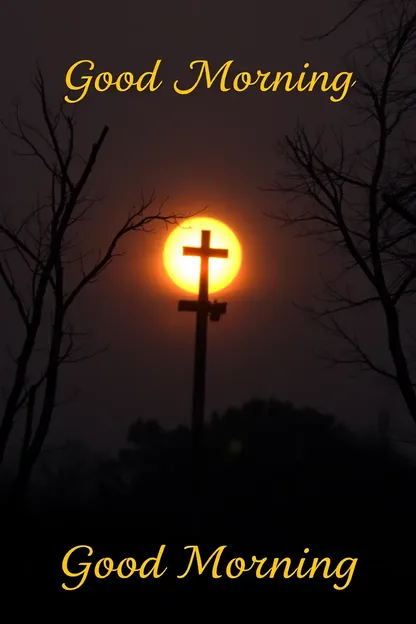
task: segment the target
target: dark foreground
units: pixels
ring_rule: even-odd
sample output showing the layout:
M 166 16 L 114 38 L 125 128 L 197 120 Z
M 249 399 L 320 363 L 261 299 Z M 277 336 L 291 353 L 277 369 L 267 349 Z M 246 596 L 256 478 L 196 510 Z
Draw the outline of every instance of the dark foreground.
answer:
M 253 612 L 258 619 L 282 619 L 288 605 L 292 614 L 340 615 L 343 609 L 369 607 L 374 614 L 392 607 L 395 621 L 401 621 L 400 613 L 413 602 L 415 582 L 416 473 L 413 465 L 388 446 L 358 440 L 318 414 L 280 414 L 278 419 L 267 416 L 263 413 L 231 415 L 213 425 L 207 436 L 204 494 L 198 506 L 188 491 L 190 481 L 189 438 L 187 430 L 168 433 L 142 423 L 133 428 L 129 439 L 134 447 L 121 451 L 118 459 L 102 465 L 94 478 L 76 470 L 32 492 L 25 505 L 13 513 L 5 503 L 2 513 L 2 538 L 3 604 L 10 600 L 16 615 L 26 610 L 56 619 L 74 608 L 82 622 L 86 617 L 83 606 L 91 605 L 96 615 L 104 609 L 104 621 L 110 620 L 110 608 L 116 608 L 119 619 L 154 619 L 168 613 L 194 620 L 210 615 L 218 621 L 227 619 L 226 608 L 236 617 Z M 272 575 L 273 565 L 286 558 Z M 320 564 L 310 577 L 314 561 Z M 158 568 L 153 567 L 159 552 Z

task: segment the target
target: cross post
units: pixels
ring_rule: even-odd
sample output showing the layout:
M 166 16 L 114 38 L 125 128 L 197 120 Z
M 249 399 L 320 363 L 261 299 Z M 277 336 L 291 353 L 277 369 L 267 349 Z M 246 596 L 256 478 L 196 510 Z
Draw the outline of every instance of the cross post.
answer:
M 180 300 L 178 304 L 178 310 L 196 312 L 196 322 L 192 411 L 191 429 L 192 433 L 192 478 L 193 492 L 196 497 L 200 494 L 203 469 L 203 438 L 205 390 L 208 316 L 211 321 L 219 321 L 221 315 L 226 313 L 226 303 L 209 302 L 209 258 L 228 258 L 228 250 L 210 248 L 211 231 L 203 230 L 201 236 L 201 247 L 183 247 L 183 256 L 199 256 L 201 260 L 198 299 L 193 301 Z

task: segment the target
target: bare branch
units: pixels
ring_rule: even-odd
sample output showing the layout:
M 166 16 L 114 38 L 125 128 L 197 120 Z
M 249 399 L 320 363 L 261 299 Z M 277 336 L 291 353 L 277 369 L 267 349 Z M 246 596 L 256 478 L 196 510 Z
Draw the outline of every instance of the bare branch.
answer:
M 305 41 L 317 41 L 322 40 L 328 37 L 337 31 L 351 19 L 369 0 L 358 0 L 358 2 L 354 3 L 352 8 L 347 12 L 345 16 L 336 22 L 335 25 L 323 33 L 319 35 L 311 36 L 313 37 L 304 38 Z
M 29 324 L 29 318 L 26 310 L 22 300 L 20 296 L 17 291 L 15 284 L 14 279 L 9 267 L 8 268 L 8 273 L 0 261 L 0 276 L 6 286 L 14 301 L 17 307 L 20 316 L 24 323 L 27 328 Z M 7 260 L 5 260 L 6 264 L 7 267 Z
M 137 210 L 130 214 L 124 224 L 114 236 L 102 258 L 87 272 L 83 276 L 83 277 L 67 298 L 64 305 L 64 310 L 67 310 L 86 285 L 96 280 L 117 254 L 115 252 L 118 244 L 122 238 L 131 232 L 140 231 L 146 232 L 146 226 L 150 223 L 161 221 L 167 224 L 175 225 L 181 217 L 174 215 L 164 215 L 162 211 L 163 205 L 153 214 L 147 215 L 146 211 L 154 201 L 154 196 Z

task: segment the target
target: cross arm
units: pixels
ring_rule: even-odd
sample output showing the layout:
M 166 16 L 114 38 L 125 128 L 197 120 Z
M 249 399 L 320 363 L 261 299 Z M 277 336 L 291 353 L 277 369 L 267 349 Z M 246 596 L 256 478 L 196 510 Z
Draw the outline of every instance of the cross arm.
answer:
M 180 300 L 178 303 L 178 311 L 183 311 L 194 312 L 205 311 L 207 315 L 209 314 L 211 321 L 219 321 L 221 315 L 226 314 L 227 307 L 227 303 L 219 303 L 216 301 L 212 302 L 200 301 Z
M 208 250 L 205 252 L 203 249 L 194 247 L 186 247 L 186 245 L 183 249 L 183 256 L 204 256 L 220 258 L 228 258 L 228 250 L 222 249 L 217 249 L 213 248 Z
M 201 304 L 205 304 L 205 308 L 209 306 L 209 302 L 192 301 L 188 300 L 180 300 L 178 303 L 178 311 L 198 312 L 202 308 Z

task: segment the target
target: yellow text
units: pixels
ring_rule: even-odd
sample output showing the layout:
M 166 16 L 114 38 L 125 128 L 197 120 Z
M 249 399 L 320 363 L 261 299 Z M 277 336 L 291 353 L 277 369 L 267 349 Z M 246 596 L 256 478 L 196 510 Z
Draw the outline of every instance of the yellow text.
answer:
M 329 99 L 333 102 L 340 102 L 345 98 L 350 88 L 355 85 L 356 81 L 352 81 L 353 76 L 352 72 L 341 72 L 330 78 L 328 72 L 311 72 L 302 71 L 298 78 L 291 72 L 264 72 L 259 69 L 255 74 L 247 71 L 239 72 L 233 76 L 229 73 L 234 60 L 228 60 L 213 74 L 208 60 L 193 60 L 188 67 L 192 70 L 196 70 L 197 75 L 190 87 L 181 87 L 177 79 L 173 85 L 174 91 L 181 95 L 187 95 L 193 93 L 201 84 L 210 90 L 215 84 L 222 93 L 231 91 L 242 92 L 255 85 L 262 92 L 277 91 L 281 84 L 286 92 L 296 91 L 303 92 L 310 92 L 317 88 L 324 92 L 333 92 Z M 309 69 L 309 63 L 304 63 L 304 70 Z
M 150 557 L 140 564 L 132 557 L 125 558 L 118 563 L 115 563 L 112 558 L 108 557 L 101 558 L 95 562 L 82 560 L 93 555 L 93 550 L 91 546 L 85 545 L 78 545 L 68 551 L 63 558 L 62 567 L 63 572 L 67 577 L 80 579 L 76 585 L 69 586 L 65 583 L 62 584 L 63 589 L 70 591 L 78 589 L 84 584 L 92 568 L 92 574 L 98 579 L 104 579 L 115 573 L 119 578 L 123 579 L 130 578 L 136 571 L 140 578 L 147 578 L 152 575 L 155 579 L 159 578 L 166 572 L 167 568 L 160 572 L 159 567 L 163 553 L 165 549 L 165 545 L 161 545 L 158 553 L 156 557 Z M 79 562 L 80 550 L 84 548 L 84 554 Z
M 334 581 L 333 586 L 336 590 L 343 590 L 349 586 L 357 564 L 358 559 L 348 557 L 343 559 L 331 568 L 332 563 L 330 558 L 313 558 L 312 563 L 305 566 L 306 558 L 302 557 L 298 565 L 292 566 L 292 560 L 287 557 L 280 559 L 274 557 L 271 561 L 266 558 L 259 559 L 255 556 L 251 556 L 251 561 L 247 561 L 242 557 L 233 558 L 225 562 L 221 559 L 227 546 L 220 546 L 203 562 L 198 545 L 186 546 L 185 550 L 190 549 L 191 554 L 187 568 L 183 574 L 177 576 L 178 579 L 184 579 L 194 568 L 200 576 L 210 566 L 210 573 L 213 579 L 221 579 L 224 575 L 230 579 L 237 579 L 245 572 L 253 571 L 257 579 L 274 578 L 281 569 L 283 578 L 287 579 L 295 576 L 299 579 L 306 578 L 314 578 L 317 573 L 321 573 L 323 578 L 327 579 L 334 577 L 339 580 L 345 579 L 343 584 Z M 303 553 L 308 553 L 310 549 L 306 548 Z
M 162 81 L 155 83 L 158 71 L 161 64 L 161 59 L 156 61 L 152 70 L 141 74 L 137 78 L 130 72 L 123 72 L 115 77 L 108 71 L 101 72 L 94 76 L 94 74 L 82 75 L 77 78 L 74 77 L 74 73 L 82 65 L 86 64 L 88 68 L 88 73 L 95 69 L 95 63 L 91 60 L 81 60 L 76 62 L 68 69 L 65 80 L 67 88 L 71 91 L 80 92 L 76 99 L 71 99 L 67 94 L 64 98 L 65 101 L 72 104 L 80 102 L 87 94 L 91 86 L 98 92 L 104 92 L 113 87 L 120 92 L 125 92 L 135 86 L 138 92 L 148 91 L 156 91 L 162 85 Z

